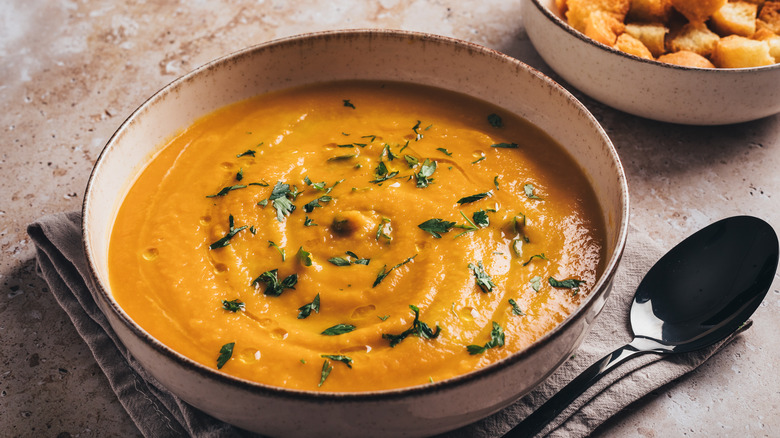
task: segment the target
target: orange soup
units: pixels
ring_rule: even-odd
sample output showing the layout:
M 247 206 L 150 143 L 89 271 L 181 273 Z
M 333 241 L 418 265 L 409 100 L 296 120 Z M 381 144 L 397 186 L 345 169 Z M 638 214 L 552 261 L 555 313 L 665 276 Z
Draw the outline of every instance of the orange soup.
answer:
M 110 284 L 117 301 L 140 326 L 174 350 L 198 362 L 234 376 L 279 387 L 318 391 L 356 392 L 422 385 L 476 370 L 526 348 L 576 309 L 603 271 L 605 231 L 596 197 L 580 168 L 547 134 L 511 113 L 466 96 L 434 88 L 392 82 L 348 81 L 311 85 L 260 96 L 228 106 L 198 120 L 162 146 L 130 188 L 120 208 L 112 232 L 109 254 Z

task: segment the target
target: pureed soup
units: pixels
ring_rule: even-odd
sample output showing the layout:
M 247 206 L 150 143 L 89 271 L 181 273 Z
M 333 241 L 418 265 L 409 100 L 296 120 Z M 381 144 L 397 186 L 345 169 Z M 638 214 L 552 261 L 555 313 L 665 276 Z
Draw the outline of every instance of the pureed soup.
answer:
M 272 93 L 237 103 L 203 117 L 164 145 L 135 181 L 120 208 L 112 232 L 109 253 L 110 283 L 117 301 L 140 326 L 169 347 L 202 364 L 239 377 L 279 387 L 340 392 L 367 391 L 420 385 L 467 373 L 520 351 L 561 322 L 588 294 L 603 270 L 605 231 L 596 197 L 578 165 L 547 135 L 529 123 L 497 107 L 463 95 L 434 88 L 392 82 L 348 81 L 313 85 Z

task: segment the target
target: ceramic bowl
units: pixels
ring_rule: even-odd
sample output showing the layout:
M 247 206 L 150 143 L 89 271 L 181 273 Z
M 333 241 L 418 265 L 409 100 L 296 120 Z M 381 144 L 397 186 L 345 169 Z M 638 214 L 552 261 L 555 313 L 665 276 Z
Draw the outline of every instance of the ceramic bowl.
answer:
M 272 436 L 426 436 L 450 430 L 481 419 L 505 407 L 536 386 L 569 357 L 604 304 L 625 243 L 628 217 L 628 194 L 625 176 L 615 150 L 602 128 L 581 103 L 553 81 L 515 59 L 477 45 L 444 37 L 399 31 L 357 30 L 309 34 L 270 42 L 218 59 L 171 83 L 138 108 L 110 139 L 91 173 L 83 207 L 83 237 L 86 254 L 99 291 L 98 304 L 123 343 L 143 367 L 174 394 L 208 414 L 242 428 Z M 129 186 L 159 144 L 197 118 L 223 106 L 262 93 L 313 82 L 345 79 L 379 79 L 411 82 L 450 89 L 488 101 L 531 121 L 560 142 L 583 168 L 595 190 L 607 229 L 605 270 L 591 294 L 569 318 L 529 348 L 492 365 L 466 375 L 418 387 L 362 393 L 324 393 L 281 389 L 235 378 L 199 364 L 169 349 L 136 324 L 115 301 L 109 284 L 107 263 L 108 241 L 117 208 Z
M 719 125 L 749 121 L 780 113 L 780 64 L 753 68 L 731 69 L 710 69 L 682 67 L 639 58 L 592 40 L 568 25 L 555 7 L 555 0 L 523 0 L 522 16 L 527 33 L 532 43 L 545 62 L 566 81 L 589 96 L 616 109 L 653 120 L 683 124 L 702 125 Z

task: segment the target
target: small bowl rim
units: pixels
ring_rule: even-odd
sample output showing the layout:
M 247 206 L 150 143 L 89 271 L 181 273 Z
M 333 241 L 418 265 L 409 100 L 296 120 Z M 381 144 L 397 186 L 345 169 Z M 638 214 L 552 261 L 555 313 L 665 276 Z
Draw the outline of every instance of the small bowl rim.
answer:
M 528 0 L 544 15 L 560 28 L 572 36 L 587 44 L 633 61 L 638 61 L 643 63 L 673 70 L 703 72 L 706 74 L 742 74 L 757 71 L 762 71 L 780 69 L 780 63 L 775 63 L 770 65 L 753 67 L 733 68 L 724 68 L 720 67 L 712 68 L 683 66 L 661 62 L 654 59 L 650 60 L 631 54 L 622 51 L 592 39 L 575 29 L 567 23 L 557 14 L 538 0 Z
M 611 284 L 623 255 L 627 239 L 629 218 L 629 194 L 626 174 L 616 148 L 602 126 L 589 110 L 571 93 L 551 78 L 519 60 L 496 50 L 468 41 L 446 36 L 423 32 L 393 29 L 344 29 L 304 33 L 278 38 L 244 48 L 214 59 L 175 79 L 155 92 L 132 112 L 109 138 L 97 159 L 89 176 L 81 211 L 81 242 L 87 261 L 88 272 L 96 288 L 96 295 L 107 304 L 121 323 L 148 346 L 169 360 L 204 378 L 242 390 L 290 400 L 301 400 L 317 402 L 359 402 L 393 400 L 418 395 L 442 392 L 461 385 L 478 381 L 525 358 L 562 335 L 565 327 L 577 320 L 586 317 L 590 308 L 597 304 L 599 297 L 607 298 Z M 202 364 L 172 349 L 140 327 L 116 302 L 103 284 L 97 272 L 95 257 L 90 249 L 89 218 L 88 211 L 92 208 L 90 200 L 95 189 L 95 178 L 118 138 L 154 103 L 202 73 L 218 65 L 235 61 L 254 52 L 302 40 L 341 38 L 345 36 L 373 36 L 413 38 L 456 46 L 499 58 L 511 64 L 520 66 L 549 86 L 557 89 L 588 118 L 608 144 L 610 157 L 616 165 L 620 197 L 623 207 L 619 221 L 614 251 L 606 254 L 606 264 L 590 295 L 565 319 L 528 347 L 505 358 L 478 369 L 443 380 L 419 385 L 390 389 L 354 392 L 310 391 L 273 386 L 230 375 Z M 556 369 L 548 370 L 540 382 Z

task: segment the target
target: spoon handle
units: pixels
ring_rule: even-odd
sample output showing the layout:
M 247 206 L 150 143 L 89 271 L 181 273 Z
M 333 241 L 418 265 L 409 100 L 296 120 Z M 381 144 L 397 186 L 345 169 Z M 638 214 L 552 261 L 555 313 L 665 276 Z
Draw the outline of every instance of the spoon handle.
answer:
M 651 351 L 646 349 L 640 349 L 633 345 L 632 342 L 610 353 L 586 369 L 529 416 L 508 432 L 505 436 L 510 438 L 531 437 L 537 434 L 552 420 L 556 417 L 572 402 L 583 393 L 594 383 L 624 361 L 637 355 Z

